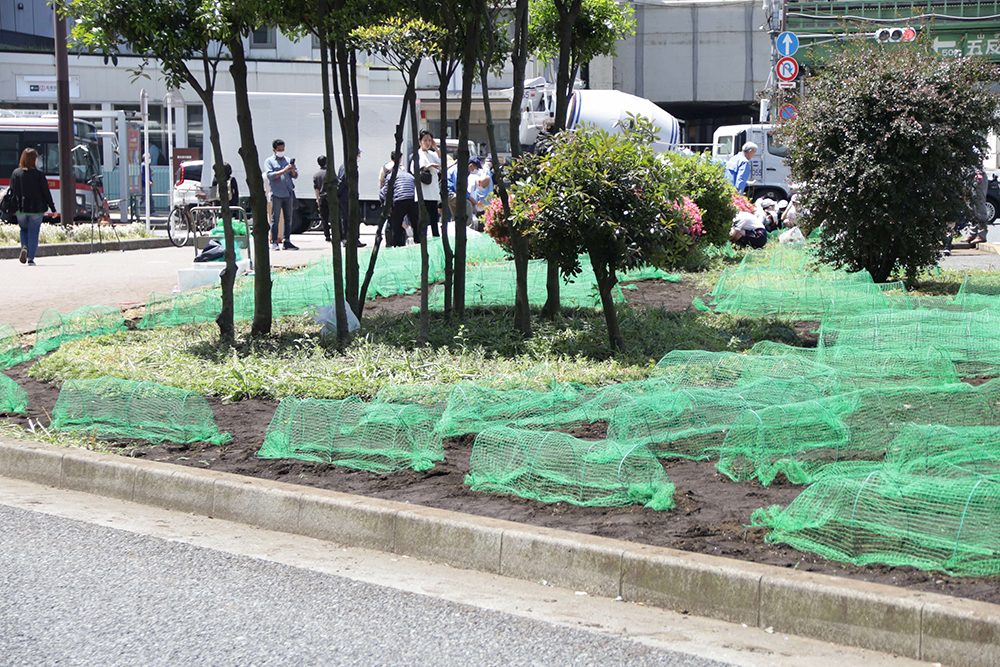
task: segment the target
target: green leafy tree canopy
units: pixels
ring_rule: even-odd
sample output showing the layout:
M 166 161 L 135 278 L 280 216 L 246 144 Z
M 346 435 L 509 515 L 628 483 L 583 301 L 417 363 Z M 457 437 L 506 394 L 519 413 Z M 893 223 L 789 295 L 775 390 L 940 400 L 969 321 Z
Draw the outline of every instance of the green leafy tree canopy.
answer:
M 875 281 L 883 282 L 900 270 L 912 281 L 920 269 L 936 265 L 947 225 L 971 219 L 970 198 L 976 172 L 982 168 L 988 130 L 997 128 L 1000 98 L 987 87 L 999 77 L 997 67 L 979 59 L 937 57 L 925 44 L 881 45 L 865 43 L 841 52 L 807 83 L 807 97 L 799 106 L 799 115 L 780 129 L 778 135 L 789 147 L 788 163 L 794 179 L 805 184 L 803 199 L 807 212 L 802 223 L 807 232 L 822 226 L 818 251 L 820 259 L 838 268 L 869 271 Z

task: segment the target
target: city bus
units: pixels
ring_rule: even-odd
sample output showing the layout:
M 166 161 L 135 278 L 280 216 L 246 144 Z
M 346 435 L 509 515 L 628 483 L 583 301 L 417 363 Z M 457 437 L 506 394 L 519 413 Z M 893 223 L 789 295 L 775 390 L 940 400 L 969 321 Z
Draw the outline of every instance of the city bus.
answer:
M 59 167 L 58 118 L 53 115 L 35 116 L 21 115 L 17 112 L 0 110 L 0 190 L 9 186 L 11 173 L 18 166 L 21 154 L 25 148 L 32 147 L 39 153 L 37 166 L 46 176 L 57 209 L 61 209 Z M 103 210 L 103 189 L 100 183 L 101 171 L 99 161 L 99 148 L 97 130 L 93 123 L 83 120 L 74 119 L 72 156 L 73 170 L 76 181 L 74 220 L 90 220 L 94 200 L 93 183 L 98 185 L 100 206 Z M 104 217 L 105 211 L 100 210 L 99 216 Z

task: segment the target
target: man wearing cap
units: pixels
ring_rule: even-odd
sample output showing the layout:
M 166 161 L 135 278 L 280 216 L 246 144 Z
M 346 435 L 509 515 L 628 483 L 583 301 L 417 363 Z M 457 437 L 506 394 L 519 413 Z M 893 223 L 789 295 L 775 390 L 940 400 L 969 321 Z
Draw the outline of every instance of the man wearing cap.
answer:
M 758 146 L 752 142 L 747 142 L 743 146 L 740 152 L 730 158 L 727 162 L 725 167 L 726 177 L 729 182 L 733 184 L 738 193 L 742 194 L 748 184 L 753 185 L 754 181 L 748 181 L 751 171 L 751 163 L 750 161 L 758 150 Z
M 479 171 L 482 165 L 479 156 L 469 156 L 468 165 L 468 171 L 469 175 L 465 200 L 468 214 L 467 224 L 474 225 L 475 213 L 475 190 L 478 184 L 475 176 Z M 449 196 L 449 208 L 453 219 L 455 219 L 457 202 L 458 163 L 453 163 L 447 171 L 447 184 Z

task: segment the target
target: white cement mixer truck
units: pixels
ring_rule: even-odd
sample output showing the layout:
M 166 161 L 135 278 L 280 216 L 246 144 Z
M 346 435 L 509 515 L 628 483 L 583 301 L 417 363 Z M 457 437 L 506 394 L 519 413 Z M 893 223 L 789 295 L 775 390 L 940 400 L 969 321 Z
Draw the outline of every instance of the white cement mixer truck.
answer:
M 649 100 L 615 90 L 600 90 L 578 89 L 573 92 L 568 108 L 566 128 L 571 130 L 584 124 L 592 124 L 610 133 L 620 133 L 629 113 L 648 117 L 658 129 L 658 139 L 652 146 L 655 152 L 677 151 L 681 142 L 680 127 L 677 119 Z M 555 115 L 555 88 L 539 78 L 525 82 L 525 87 L 520 130 L 521 149 L 530 150 L 544 120 Z

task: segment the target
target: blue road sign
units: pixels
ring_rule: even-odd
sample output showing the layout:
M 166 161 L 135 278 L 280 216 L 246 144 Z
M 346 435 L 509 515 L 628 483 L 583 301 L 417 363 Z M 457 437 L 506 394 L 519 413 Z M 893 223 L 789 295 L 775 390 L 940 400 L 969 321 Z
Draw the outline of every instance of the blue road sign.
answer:
M 776 40 L 777 49 L 780 55 L 787 57 L 792 55 L 799 49 L 799 39 L 794 33 L 786 31 L 781 33 Z
M 796 116 L 797 112 L 795 108 L 792 104 L 786 104 L 781 106 L 779 110 L 779 117 L 784 120 L 791 120 Z

